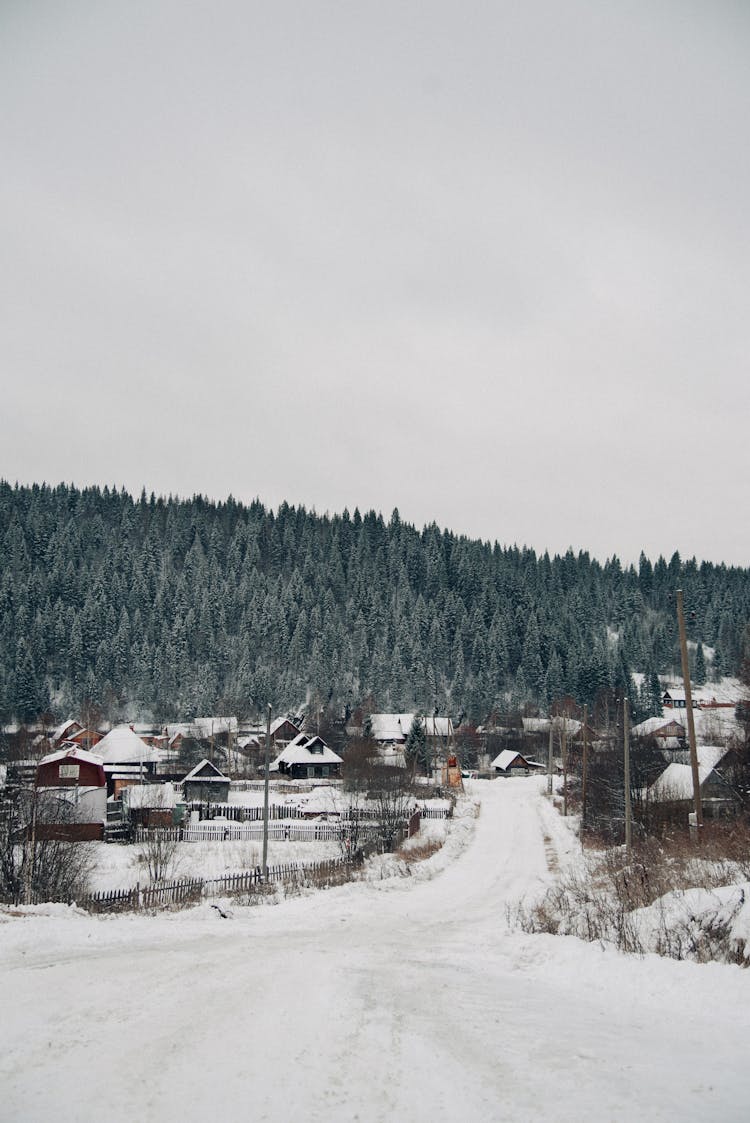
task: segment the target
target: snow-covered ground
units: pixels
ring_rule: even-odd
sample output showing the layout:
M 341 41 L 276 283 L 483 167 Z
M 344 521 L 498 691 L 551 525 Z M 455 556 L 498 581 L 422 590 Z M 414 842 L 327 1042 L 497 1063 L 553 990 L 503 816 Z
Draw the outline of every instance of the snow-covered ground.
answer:
M 410 876 L 372 880 L 286 900 L 276 906 L 234 907 L 226 920 L 207 904 L 194 910 L 155 916 L 91 917 L 53 905 L 26 916 L 0 912 L 0 986 L 4 1015 L 0 1022 L 0 1117 L 4 1120 L 158 1120 L 379 1121 L 612 1120 L 746 1120 L 750 1095 L 747 1043 L 750 1029 L 750 970 L 629 956 L 572 938 L 528 935 L 508 929 L 505 905 L 549 882 L 552 868 L 574 858 L 577 843 L 543 796 L 538 778 L 473 783 L 482 803 L 480 818 L 457 817 L 444 848 Z

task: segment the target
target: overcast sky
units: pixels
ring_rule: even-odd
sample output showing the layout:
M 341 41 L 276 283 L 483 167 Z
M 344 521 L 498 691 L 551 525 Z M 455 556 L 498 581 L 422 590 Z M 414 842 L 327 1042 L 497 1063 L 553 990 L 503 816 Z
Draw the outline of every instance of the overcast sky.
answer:
M 12 481 L 117 484 L 130 490 L 303 504 L 320 512 L 373 508 L 421 525 L 434 521 L 461 534 L 559 552 L 571 547 L 636 562 L 640 551 L 750 565 L 750 387 L 750 8 L 743 0 L 458 2 L 185 0 L 4 0 L 0 7 L 0 359 L 3 376 L 0 475 Z

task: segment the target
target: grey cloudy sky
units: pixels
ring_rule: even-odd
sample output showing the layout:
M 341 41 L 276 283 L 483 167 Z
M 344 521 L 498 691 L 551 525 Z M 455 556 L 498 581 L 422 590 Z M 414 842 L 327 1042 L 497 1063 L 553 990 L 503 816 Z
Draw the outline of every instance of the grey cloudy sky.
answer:
M 750 307 L 750 16 L 743 0 L 458 2 L 182 0 L 5 1 L 0 7 L 0 359 L 3 374 L 0 474 L 9 480 L 117 484 L 132 490 L 305 504 L 321 512 L 373 508 L 486 539 L 635 560 L 641 550 L 750 565 L 750 521 L 747 516 Z

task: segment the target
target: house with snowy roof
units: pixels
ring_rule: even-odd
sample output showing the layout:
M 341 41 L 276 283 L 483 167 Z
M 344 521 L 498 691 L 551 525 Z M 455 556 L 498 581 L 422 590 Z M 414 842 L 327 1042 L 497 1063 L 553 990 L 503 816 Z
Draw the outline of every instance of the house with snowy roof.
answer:
M 499 776 L 509 776 L 522 773 L 528 775 L 534 771 L 544 770 L 545 766 L 534 761 L 511 749 L 505 749 L 500 752 L 490 764 L 490 768 Z
M 227 802 L 229 793 L 230 781 L 214 763 L 204 757 L 182 780 L 185 802 Z
M 719 814 L 731 808 L 736 800 L 736 795 L 731 785 L 721 773 L 720 765 L 728 751 L 719 746 L 698 746 L 698 775 L 704 814 L 708 817 Z M 690 763 L 670 763 L 647 790 L 646 797 L 651 804 L 670 805 L 673 810 L 690 809 L 694 797 L 692 767 Z
M 38 838 L 61 838 L 72 841 L 93 841 L 103 839 L 107 810 L 106 777 L 101 757 L 75 745 L 64 747 L 42 758 L 36 769 L 35 788 L 39 795 L 36 832 Z
M 648 718 L 630 728 L 630 738 L 637 741 L 655 737 L 661 749 L 679 750 L 685 747 L 686 730 L 682 723 L 674 719 L 666 720 L 662 717 L 655 716 Z
M 102 734 L 94 730 L 88 729 L 75 719 L 69 719 L 57 726 L 48 739 L 52 750 L 60 748 L 65 744 L 75 744 L 87 750 L 91 749 L 102 740 Z
M 369 718 L 372 739 L 381 744 L 404 744 L 417 716 L 416 712 L 410 713 L 372 714 Z M 427 739 L 446 744 L 453 739 L 454 729 L 451 717 L 432 715 L 420 716 Z
M 109 731 L 98 743 L 95 751 L 102 759 L 110 794 L 118 795 L 123 787 L 136 782 L 141 782 L 156 771 L 156 766 L 162 760 L 163 754 L 161 750 L 150 746 L 127 725 L 120 725 Z
M 292 779 L 326 778 L 339 776 L 343 759 L 327 746 L 321 737 L 316 735 L 310 736 L 301 732 L 290 744 L 286 745 L 270 765 L 270 771 Z

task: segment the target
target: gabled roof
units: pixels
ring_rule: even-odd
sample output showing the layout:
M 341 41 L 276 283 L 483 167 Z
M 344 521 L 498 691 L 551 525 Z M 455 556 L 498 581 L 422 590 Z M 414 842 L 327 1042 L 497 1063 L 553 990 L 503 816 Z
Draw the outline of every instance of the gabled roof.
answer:
M 671 763 L 660 775 L 648 790 L 650 798 L 658 802 L 691 800 L 693 796 L 692 765 Z M 699 783 L 701 787 L 728 751 L 724 748 L 716 746 L 698 746 L 698 763 Z
M 401 714 L 370 714 L 370 722 L 373 739 L 380 741 L 402 741 L 406 739 L 414 720 L 414 713 L 405 713 Z
M 52 744 L 56 744 L 63 740 L 66 735 L 70 734 L 74 726 L 76 731 L 84 728 L 81 723 L 74 719 L 68 719 L 62 723 L 51 733 L 49 738 Z
M 291 719 L 287 717 L 279 717 L 271 723 L 270 730 L 270 736 L 273 737 L 275 733 L 287 723 L 298 733 L 300 732 L 299 726 Z
M 523 762 L 522 767 L 538 767 L 534 762 L 530 762 L 520 753 L 514 750 L 506 749 L 501 751 L 495 759 L 491 763 L 490 767 L 499 769 L 506 771 L 514 761 L 519 760 Z
M 238 727 L 238 719 L 233 716 L 209 716 L 207 717 L 197 717 L 188 722 L 168 723 L 165 730 L 171 744 L 178 735 L 205 740 L 229 732 L 236 734 Z
M 390 741 L 397 742 L 404 741 L 409 733 L 417 713 L 376 714 L 370 715 L 370 720 L 373 738 L 378 741 Z M 438 737 L 447 738 L 453 735 L 453 726 L 451 717 L 432 715 L 424 716 L 419 714 L 427 737 Z
M 270 766 L 270 770 L 277 771 L 282 763 L 288 766 L 295 764 L 338 764 L 343 763 L 342 758 L 327 746 L 320 737 L 301 733 L 281 751 Z M 321 751 L 312 751 L 317 748 Z
M 230 779 L 224 775 L 218 767 L 206 758 L 204 758 L 185 776 L 182 782 L 185 783 L 193 781 L 203 783 L 219 782 L 228 783 Z
M 67 759 L 84 763 L 88 763 L 100 767 L 104 764 L 101 756 L 83 749 L 76 744 L 71 747 L 66 747 L 55 751 L 45 756 L 39 762 L 39 766 L 44 765 Z
M 666 719 L 662 716 L 653 716 L 630 728 L 630 732 L 632 737 L 646 737 L 661 733 L 665 736 L 679 736 L 685 734 L 685 727 L 673 717 Z

